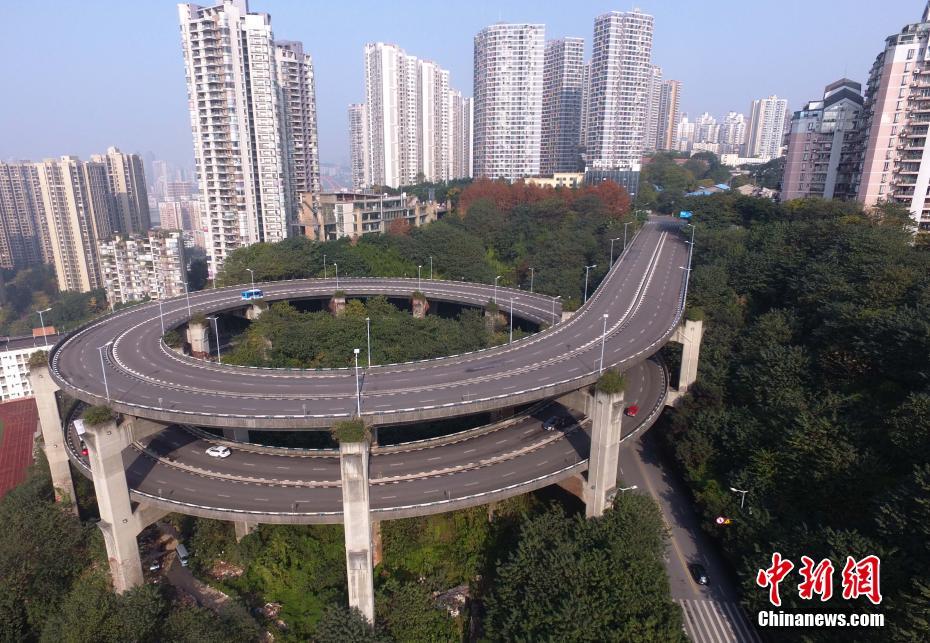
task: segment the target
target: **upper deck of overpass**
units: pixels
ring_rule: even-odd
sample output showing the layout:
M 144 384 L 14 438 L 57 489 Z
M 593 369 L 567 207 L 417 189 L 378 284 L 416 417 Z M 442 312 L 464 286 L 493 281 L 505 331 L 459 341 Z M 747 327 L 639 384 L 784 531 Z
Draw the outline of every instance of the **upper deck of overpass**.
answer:
M 361 416 L 371 425 L 411 422 L 481 412 L 552 397 L 595 382 L 603 366 L 626 368 L 647 358 L 662 346 L 675 329 L 684 308 L 688 246 L 674 219 L 653 219 L 645 225 L 586 304 L 571 319 L 510 345 L 438 359 L 362 369 Z M 181 355 L 163 345 L 158 302 L 137 306 L 102 318 L 69 335 L 50 354 L 51 375 L 66 392 L 92 404 L 106 404 L 123 413 L 169 423 L 260 429 L 321 428 L 356 414 L 356 381 L 353 369 L 285 370 L 222 365 Z M 338 288 L 350 296 L 376 295 L 408 297 L 418 288 L 428 298 L 483 306 L 496 295 L 492 285 L 409 279 L 340 279 Z M 165 328 L 180 326 L 193 316 L 243 307 L 238 288 L 201 291 L 190 296 L 190 313 L 184 296 L 163 302 Z M 556 301 L 541 295 L 501 288 L 495 292 L 503 310 L 514 297 L 514 315 L 541 322 L 551 319 Z M 310 279 L 261 285 L 267 301 L 329 296 L 337 289 L 334 280 Z M 103 350 L 106 384 L 101 372 L 101 346 Z

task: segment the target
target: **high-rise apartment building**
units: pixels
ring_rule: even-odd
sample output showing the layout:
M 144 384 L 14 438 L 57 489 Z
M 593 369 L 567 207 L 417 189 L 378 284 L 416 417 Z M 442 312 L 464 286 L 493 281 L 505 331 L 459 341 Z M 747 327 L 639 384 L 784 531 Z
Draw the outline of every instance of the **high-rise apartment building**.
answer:
M 695 142 L 702 143 L 718 143 L 719 137 L 719 125 L 714 117 L 705 111 L 698 119 L 696 123 L 696 129 Z
M 223 0 L 212 8 L 183 3 L 178 5 L 195 159 L 206 230 L 206 244 L 211 273 L 215 274 L 231 251 L 258 242 L 276 242 L 288 236 L 290 223 L 295 220 L 298 202 L 293 189 L 296 182 L 290 173 L 293 166 L 288 157 L 290 146 L 287 142 L 289 120 L 287 98 L 294 94 L 282 89 L 277 70 L 277 56 L 286 52 L 275 45 L 269 14 L 249 12 L 246 0 Z M 307 82 L 305 74 L 295 74 L 294 83 Z M 306 62 L 299 62 L 295 51 L 294 64 L 298 67 Z
M 654 152 L 658 147 L 659 140 L 661 96 L 663 83 L 662 78 L 662 68 L 657 65 L 652 65 L 648 80 L 645 111 L 646 117 L 646 124 L 644 136 L 644 151 Z
M 861 120 L 861 172 L 857 198 L 869 207 L 886 200 L 907 206 L 920 232 L 930 232 L 930 148 L 927 144 L 930 124 L 930 3 L 928 3 L 919 22 L 906 25 L 901 31 L 886 38 L 883 50 L 877 55 L 869 74 Z
M 783 143 L 787 114 L 787 100 L 773 96 L 754 100 L 751 105 L 744 155 L 746 157 L 770 160 L 780 156 Z
M 581 112 L 580 118 L 579 137 L 579 143 L 583 157 L 587 157 L 584 151 L 587 139 L 587 127 L 590 104 L 590 61 L 583 64 L 582 72 Z
M 856 199 L 858 160 L 858 123 L 863 103 L 860 84 L 844 78 L 827 86 L 821 99 L 807 103 L 804 108 L 794 113 L 788 135 L 787 152 L 781 192 L 781 200 L 809 197 Z
M 450 90 L 450 110 L 451 136 L 450 147 L 452 163 L 451 178 L 468 178 L 472 176 L 473 118 L 473 100 L 468 97 L 463 97 L 461 93 L 455 90 Z
M 353 190 L 360 190 L 372 184 L 369 166 L 369 146 L 367 109 L 365 104 L 350 104 L 348 110 L 350 149 L 350 159 L 352 186 Z
M 586 158 L 588 168 L 614 170 L 638 171 L 644 146 L 647 99 L 653 68 L 651 58 L 654 18 L 650 15 L 635 10 L 630 12 L 610 12 L 597 17 L 595 21 L 590 76 L 590 95 L 587 125 Z
M 365 105 L 351 106 L 349 111 L 353 166 L 357 180 L 355 189 L 377 185 L 395 187 L 425 181 L 442 181 L 452 178 L 452 116 L 449 72 L 430 61 L 421 60 L 395 45 L 378 42 L 366 45 L 364 50 L 366 99 Z M 359 146 L 364 138 L 364 157 L 358 156 Z M 363 113 L 366 119 L 364 125 L 358 119 Z
M 44 215 L 44 209 L 36 165 L 27 161 L 16 163 L 0 163 L 0 268 L 11 269 L 31 266 L 52 261 Z
M 661 150 L 675 150 L 678 142 L 678 127 L 680 116 L 681 82 L 676 80 L 664 80 L 661 85 L 659 99 L 657 140 L 656 149 Z
M 370 178 L 371 184 L 393 187 L 415 183 L 417 172 L 417 111 L 416 107 L 417 89 L 417 60 L 395 45 L 380 43 L 370 43 L 364 48 L 365 70 L 366 104 L 368 121 L 368 149 Z
M 557 172 L 574 172 L 580 169 L 581 161 L 579 140 L 581 123 L 584 42 L 583 38 L 565 38 L 546 42 L 544 56 L 540 166 L 540 174 L 551 175 Z
M 417 61 L 417 99 L 416 103 L 417 119 L 418 170 L 417 175 L 428 181 L 444 181 L 450 179 L 452 174 L 451 129 L 452 125 L 450 121 L 451 110 L 450 99 L 449 72 L 430 61 Z
M 287 155 L 289 163 L 288 175 L 292 183 L 291 190 L 297 194 L 310 193 L 317 199 L 321 190 L 314 69 L 312 57 L 304 51 L 301 41 L 275 41 L 275 58 L 278 84 L 283 94 L 285 113 Z
M 544 24 L 506 24 L 500 23 L 482 29 L 474 38 L 474 175 L 478 177 L 503 178 L 511 180 L 538 175 L 540 170 L 541 123 L 544 56 Z
M 111 227 L 114 232 L 131 233 L 143 233 L 151 227 L 150 215 L 145 175 L 141 157 L 136 154 L 125 154 L 115 147 L 109 147 L 104 155 L 91 155 L 91 161 L 106 165 L 111 201 L 110 205 Z
M 59 290 L 86 292 L 103 286 L 98 263 L 98 243 L 112 235 L 109 181 L 106 163 L 84 162 L 73 156 L 64 156 L 57 160 L 46 160 L 36 165 L 46 224 Z
M 111 240 L 99 244 L 100 269 L 110 305 L 123 304 L 146 299 L 163 299 L 185 294 L 186 289 L 186 260 L 181 232 L 156 231 L 152 230 L 143 235 L 116 236 Z
M 738 154 L 745 143 L 746 129 L 746 124 L 744 114 L 730 111 L 720 125 L 718 141 L 721 147 L 721 153 L 732 154 Z
M 696 123 L 689 120 L 687 113 L 682 113 L 678 124 L 676 150 L 690 153 L 695 143 L 696 135 Z

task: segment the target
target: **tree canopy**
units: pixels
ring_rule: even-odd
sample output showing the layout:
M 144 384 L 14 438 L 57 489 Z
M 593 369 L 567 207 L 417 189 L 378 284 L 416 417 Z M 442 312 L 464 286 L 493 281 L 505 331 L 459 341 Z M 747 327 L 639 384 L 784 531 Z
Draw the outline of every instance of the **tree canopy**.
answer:
M 689 304 L 704 310 L 706 320 L 697 385 L 663 429 L 704 514 L 706 528 L 720 539 L 746 582 L 746 597 L 755 608 L 767 605 L 766 595 L 754 586 L 755 571 L 766 566 L 773 550 L 793 559 L 829 557 L 840 570 L 847 556 L 882 555 L 882 590 L 889 610 L 901 609 L 886 631 L 894 639 L 915 640 L 916 625 L 928 612 L 899 607 L 918 604 L 930 581 L 930 554 L 925 536 L 926 508 L 912 498 L 927 498 L 927 467 L 930 462 L 930 299 L 930 254 L 912 243 L 909 223 L 893 213 L 865 214 L 858 204 L 807 199 L 778 204 L 757 199 L 721 194 L 689 201 L 697 229 Z M 864 611 L 871 606 L 834 599 L 826 604 L 830 611 Z M 722 529 L 712 523 L 716 515 L 739 516 L 731 526 Z M 729 487 L 750 490 L 741 514 L 739 497 Z M 812 609 L 792 592 L 788 607 Z M 827 634 L 805 633 L 816 640 L 827 640 Z

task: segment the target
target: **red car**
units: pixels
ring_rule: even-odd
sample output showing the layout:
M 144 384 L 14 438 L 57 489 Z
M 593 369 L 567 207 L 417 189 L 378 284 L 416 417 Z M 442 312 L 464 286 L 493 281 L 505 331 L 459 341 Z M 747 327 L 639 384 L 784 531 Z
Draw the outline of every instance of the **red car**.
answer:
M 634 417 L 638 414 L 639 408 L 637 405 L 631 405 L 625 409 L 625 413 L 627 416 Z

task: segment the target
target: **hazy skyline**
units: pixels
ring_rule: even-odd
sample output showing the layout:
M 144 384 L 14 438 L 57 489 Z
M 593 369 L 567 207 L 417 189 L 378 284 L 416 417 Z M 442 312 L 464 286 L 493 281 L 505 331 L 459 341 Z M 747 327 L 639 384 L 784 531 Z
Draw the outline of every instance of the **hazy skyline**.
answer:
M 194 165 L 176 3 L 171 1 L 124 2 L 89 0 L 79 3 L 5 3 L 0 14 L 0 49 L 4 62 L 5 93 L 0 105 L 0 159 L 39 159 L 75 153 L 85 159 L 115 144 L 125 152 L 154 153 L 156 157 L 186 166 Z M 730 110 L 746 112 L 752 99 L 773 94 L 786 98 L 792 111 L 821 95 L 824 85 L 843 76 L 862 83 L 886 36 L 919 19 L 925 3 L 918 0 L 820 0 L 814 4 L 800 0 L 764 0 L 753 3 L 717 0 L 682 5 L 649 0 L 637 6 L 656 17 L 653 62 L 663 67 L 664 77 L 683 81 L 682 110 L 692 116 L 707 110 L 719 118 Z M 477 0 L 458 12 L 447 5 L 406 1 L 383 3 L 369 1 L 338 3 L 250 0 L 250 11 L 270 13 L 276 39 L 301 40 L 315 62 L 321 160 L 345 164 L 348 158 L 347 105 L 364 100 L 362 48 L 366 42 L 394 42 L 416 57 L 433 60 L 451 72 L 451 86 L 471 96 L 473 37 L 482 28 L 497 21 L 544 23 L 547 40 L 567 36 L 583 36 L 589 57 L 594 17 L 609 10 L 631 10 L 634 6 L 590 0 L 571 3 L 519 0 L 505 4 Z

